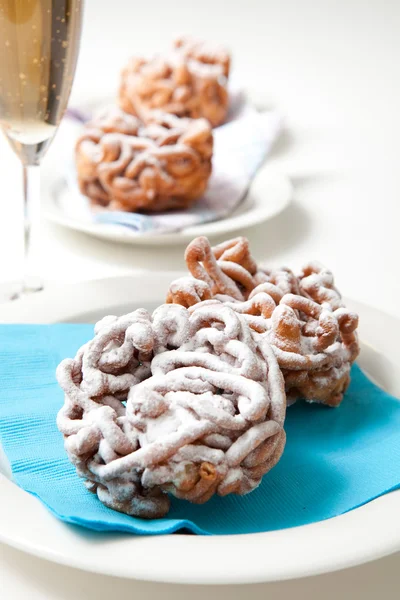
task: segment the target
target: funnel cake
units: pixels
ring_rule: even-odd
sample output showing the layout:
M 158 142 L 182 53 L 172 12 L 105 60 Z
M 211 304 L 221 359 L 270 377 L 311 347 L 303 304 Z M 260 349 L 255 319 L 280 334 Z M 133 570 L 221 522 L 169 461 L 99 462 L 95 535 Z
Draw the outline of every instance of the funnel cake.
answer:
M 227 83 L 230 65 L 230 57 L 225 49 L 190 38 L 181 38 L 175 41 L 173 50 L 164 56 L 156 56 L 149 60 L 142 58 L 132 58 L 122 73 L 119 94 L 119 102 L 122 109 L 126 112 L 139 116 L 142 120 L 147 121 L 153 110 L 161 110 L 181 117 L 206 118 L 214 128 L 225 120 L 228 108 L 228 98 Z
M 359 352 L 357 333 L 358 316 L 345 307 L 330 271 L 316 262 L 305 265 L 298 278 L 287 268 L 271 270 L 258 267 L 250 254 L 248 242 L 245 238 L 237 238 L 211 248 L 208 239 L 201 236 L 190 243 L 185 254 L 186 262 L 191 275 L 171 283 L 166 302 L 181 304 L 191 310 L 203 305 L 211 307 L 222 303 L 244 317 L 256 340 L 265 337 L 273 349 L 284 377 L 288 403 L 292 403 L 299 398 L 332 406 L 339 405 L 350 382 L 350 369 Z
M 167 297 L 167 302 L 181 304 L 187 307 L 191 306 L 200 300 L 214 298 L 223 301 L 242 301 L 247 300 L 257 292 L 266 292 L 277 304 L 285 293 L 299 293 L 299 281 L 288 268 L 269 270 L 259 268 L 250 252 L 248 239 L 239 236 L 211 248 L 207 237 L 201 236 L 192 241 L 188 246 L 185 252 L 185 260 L 191 276 L 181 278 L 172 282 Z
M 153 112 L 146 125 L 133 116 L 114 108 L 104 112 L 87 124 L 84 131 L 77 142 L 75 151 L 79 190 L 90 199 L 92 204 L 112 210 L 152 212 L 156 211 L 187 208 L 204 193 L 211 173 L 211 161 L 213 149 L 213 140 L 210 126 L 205 119 L 180 119 L 172 115 Z
M 190 311 L 178 305 L 162 305 L 151 316 L 146 310 L 139 310 L 119 318 L 110 315 L 96 325 L 94 338 L 79 350 L 75 358 L 64 360 L 57 369 L 58 380 L 65 393 L 65 403 L 57 418 L 58 427 L 63 434 L 68 455 L 85 484 L 108 507 L 130 515 L 146 518 L 162 518 L 169 510 L 168 493 L 191 502 L 203 503 L 213 495 L 245 494 L 257 487 L 263 477 L 279 460 L 285 444 L 284 422 L 286 403 L 283 378 L 273 351 L 265 338 L 255 339 L 244 317 L 220 303 L 212 306 L 199 306 Z

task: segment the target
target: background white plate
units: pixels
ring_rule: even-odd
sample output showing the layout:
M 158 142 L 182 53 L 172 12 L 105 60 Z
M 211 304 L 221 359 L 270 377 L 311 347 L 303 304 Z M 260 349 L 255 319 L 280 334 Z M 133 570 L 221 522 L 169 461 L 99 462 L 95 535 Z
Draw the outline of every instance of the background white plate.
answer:
M 292 199 L 292 186 L 287 178 L 267 166 L 262 167 L 251 184 L 246 197 L 235 210 L 227 218 L 186 228 L 179 232 L 162 234 L 144 233 L 135 236 L 129 228 L 121 226 L 109 224 L 92 223 L 69 215 L 66 209 L 68 202 L 76 201 L 64 181 L 57 178 L 58 172 L 46 163 L 44 170 L 44 178 L 42 199 L 44 216 L 51 221 L 68 228 L 86 233 L 97 238 L 123 243 L 137 245 L 157 245 L 176 244 L 190 241 L 195 237 L 200 235 L 213 236 L 227 234 L 268 220 L 284 210 Z
M 148 233 L 135 234 L 127 227 L 111 224 L 91 223 L 87 217 L 87 207 L 79 206 L 79 197 L 71 192 L 62 176 L 64 168 L 60 169 L 60 165 L 64 165 L 67 157 L 74 146 L 81 127 L 79 123 L 64 118 L 57 138 L 43 164 L 42 204 L 45 217 L 51 221 L 67 228 L 83 232 L 95 237 L 121 243 L 137 245 L 172 245 L 191 241 L 195 237 L 200 235 L 211 236 L 224 235 L 268 220 L 284 210 L 291 201 L 293 192 L 292 186 L 288 178 L 268 166 L 268 156 L 253 180 L 245 197 L 230 215 L 220 220 L 188 227 L 181 231 L 162 234 Z M 231 76 L 230 96 L 231 100 L 230 118 L 242 110 L 247 97 L 233 84 Z M 89 102 L 77 108 L 84 113 L 91 115 L 102 106 L 114 105 L 115 99 L 104 97 L 101 102 Z M 235 78 L 241 82 L 240 75 Z M 265 107 L 258 105 L 260 110 Z
M 144 537 L 121 534 L 98 534 L 62 523 L 50 514 L 40 502 L 0 475 L 0 540 L 35 555 L 57 562 L 93 572 L 152 581 L 211 584 L 250 583 L 288 579 L 336 570 L 372 560 L 400 549 L 400 531 L 396 525 L 400 509 L 400 491 L 386 495 L 344 515 L 322 522 L 290 529 L 257 534 L 207 537 L 180 534 L 152 537 Z M 138 306 L 153 307 L 162 302 L 169 282 L 180 274 L 159 273 L 90 282 L 53 289 L 0 307 L 0 319 L 5 322 L 47 322 L 96 320 L 107 313 L 121 314 Z M 400 322 L 372 308 L 350 301 L 349 305 L 360 313 L 363 343 L 360 364 L 379 384 L 392 393 L 400 395 L 400 377 L 397 341 L 400 334 Z

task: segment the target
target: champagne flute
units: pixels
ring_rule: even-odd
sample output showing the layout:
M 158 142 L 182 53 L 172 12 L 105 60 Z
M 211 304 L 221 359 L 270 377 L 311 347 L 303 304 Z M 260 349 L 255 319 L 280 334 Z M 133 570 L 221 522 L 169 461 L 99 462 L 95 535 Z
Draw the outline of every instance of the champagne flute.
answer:
M 21 161 L 23 176 L 25 223 L 24 228 L 24 274 L 18 296 L 41 288 L 41 281 L 29 272 L 29 258 L 31 233 L 31 224 L 36 220 L 40 203 L 40 162 L 51 142 L 67 106 L 74 77 L 79 48 L 84 0 L 0 0 L 0 125 L 9 143 Z

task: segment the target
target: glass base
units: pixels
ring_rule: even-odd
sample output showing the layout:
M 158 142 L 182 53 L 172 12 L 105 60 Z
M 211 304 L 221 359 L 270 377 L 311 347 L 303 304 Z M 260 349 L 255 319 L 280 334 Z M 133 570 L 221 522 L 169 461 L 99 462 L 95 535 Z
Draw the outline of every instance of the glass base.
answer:
M 0 304 L 11 301 L 20 299 L 33 293 L 43 290 L 43 284 L 40 278 L 30 278 L 24 285 L 20 282 L 8 282 L 0 283 Z M 0 321 L 1 319 L 1 309 L 0 311 Z

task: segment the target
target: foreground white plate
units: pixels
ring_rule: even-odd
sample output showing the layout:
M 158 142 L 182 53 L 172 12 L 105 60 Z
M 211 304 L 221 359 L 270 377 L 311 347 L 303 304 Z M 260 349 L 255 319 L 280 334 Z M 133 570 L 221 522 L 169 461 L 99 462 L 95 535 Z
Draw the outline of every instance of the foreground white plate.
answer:
M 18 548 L 47 559 L 89 571 L 124 577 L 163 582 L 215 584 L 251 583 L 287 579 L 341 569 L 381 557 L 400 549 L 400 531 L 397 525 L 400 508 L 400 491 L 386 495 L 362 507 L 339 517 L 310 525 L 278 531 L 250 535 L 205 537 L 179 534 L 155 537 L 144 537 L 121 534 L 98 534 L 64 524 L 51 515 L 38 500 L 23 491 L 5 477 L 0 475 L 0 540 Z M 179 274 L 155 273 L 85 283 L 47 291 L 29 298 L 0 307 L 0 320 L 4 322 L 25 322 L 94 321 L 107 313 L 121 314 L 140 306 L 152 308 L 162 301 L 169 282 Z M 360 364 L 379 384 L 392 393 L 400 395 L 400 370 L 393 357 L 398 357 L 397 341 L 400 335 L 400 322 L 374 309 L 349 301 L 350 306 L 360 313 L 363 343 Z

